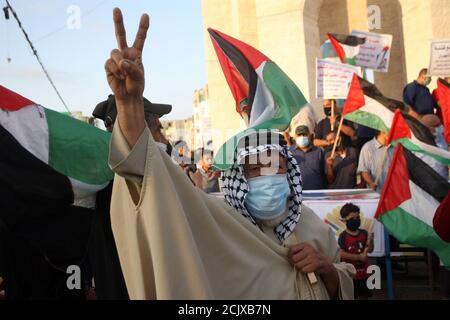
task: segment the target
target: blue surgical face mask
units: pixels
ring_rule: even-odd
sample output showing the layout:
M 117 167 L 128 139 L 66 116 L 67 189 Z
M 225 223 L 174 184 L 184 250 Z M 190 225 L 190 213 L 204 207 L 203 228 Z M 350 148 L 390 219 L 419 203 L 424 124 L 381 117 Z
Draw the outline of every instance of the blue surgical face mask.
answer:
M 285 174 L 281 174 L 279 175 L 261 176 L 254 178 L 248 179 L 249 191 L 245 199 L 245 205 L 250 214 L 256 218 L 263 220 L 268 220 L 276 218 L 280 216 L 286 211 L 287 199 L 290 193 L 289 185 Z
M 309 138 L 306 136 L 300 136 L 296 138 L 296 142 L 299 147 L 306 147 L 308 146 L 310 142 L 309 143 Z

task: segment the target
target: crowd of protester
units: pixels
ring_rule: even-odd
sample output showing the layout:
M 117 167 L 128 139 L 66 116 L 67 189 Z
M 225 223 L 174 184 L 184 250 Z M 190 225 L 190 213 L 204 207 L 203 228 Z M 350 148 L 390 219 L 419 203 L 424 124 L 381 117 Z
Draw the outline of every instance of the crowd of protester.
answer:
M 387 174 L 392 157 L 393 151 L 392 147 L 385 148 L 387 132 L 380 132 L 362 125 L 357 124 L 345 119 L 338 136 L 338 127 L 340 122 L 342 109 L 335 100 L 323 100 L 323 106 L 324 118 L 316 123 L 312 132 L 310 118 L 304 118 L 308 121 L 296 121 L 294 129 L 290 128 L 284 135 L 291 145 L 291 151 L 299 164 L 302 174 L 304 190 L 369 188 L 380 193 Z M 408 113 L 427 127 L 435 138 L 436 145 L 445 150 L 449 150 L 443 135 L 442 114 L 436 89 L 432 95 L 427 87 L 431 81 L 431 77 L 427 76 L 427 69 L 422 69 L 417 79 L 404 87 L 403 100 L 409 109 Z M 417 154 L 442 176 L 448 179 L 448 168 L 426 155 Z M 336 141 L 335 151 L 332 151 Z
M 385 147 L 387 132 L 380 132 L 371 128 L 344 119 L 338 136 L 338 130 L 343 106 L 334 100 L 327 99 L 323 101 L 324 117 L 316 122 L 313 107 L 309 104 L 300 111 L 294 118 L 289 129 L 284 132 L 284 137 L 301 170 L 304 190 L 369 188 L 380 193 L 387 174 L 393 153 L 393 147 Z M 436 89 L 432 94 L 427 86 L 431 83 L 431 77 L 427 76 L 428 70 L 423 68 L 415 81 L 406 85 L 403 94 L 403 101 L 409 109 L 408 114 L 417 119 L 428 128 L 435 138 L 436 145 L 443 149 L 449 150 L 443 136 L 442 115 L 438 95 Z M 175 154 L 181 167 L 195 185 L 207 192 L 219 192 L 218 173 L 212 169 L 213 150 L 201 148 L 191 152 L 185 141 L 175 141 Z M 442 176 L 448 179 L 448 168 L 439 163 L 431 157 L 421 154 L 416 154 Z

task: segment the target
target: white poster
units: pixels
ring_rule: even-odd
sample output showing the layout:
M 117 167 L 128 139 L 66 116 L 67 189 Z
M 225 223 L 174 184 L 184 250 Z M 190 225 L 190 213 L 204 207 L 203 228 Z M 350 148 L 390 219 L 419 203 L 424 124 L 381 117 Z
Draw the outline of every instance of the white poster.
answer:
M 377 257 L 383 257 L 385 254 L 384 233 L 384 229 L 382 224 L 374 219 L 379 199 L 380 194 L 364 189 L 354 189 L 350 190 L 303 190 L 303 203 L 310 208 L 324 221 L 329 225 L 330 229 L 335 232 L 336 240 L 343 229 L 338 220 L 340 216 L 339 212 L 342 206 L 350 202 L 360 207 L 361 215 L 361 228 L 367 230 L 365 226 L 369 226 L 374 235 L 374 251 L 368 256 Z M 366 222 L 363 220 L 372 220 Z
M 360 74 L 360 68 L 346 64 L 338 63 L 325 59 L 316 59 L 316 97 L 319 99 L 346 99 L 348 94 L 352 79 L 354 74 Z
M 366 39 L 365 44 L 361 45 L 359 53 L 356 58 L 356 65 L 366 68 L 372 69 L 379 72 L 388 72 L 389 63 L 392 44 L 392 35 L 386 34 L 382 34 L 353 30 L 351 34 Z
M 432 40 L 431 45 L 431 52 L 430 59 L 429 74 L 432 76 L 438 76 L 443 77 L 450 76 L 450 39 L 443 39 L 441 40 Z

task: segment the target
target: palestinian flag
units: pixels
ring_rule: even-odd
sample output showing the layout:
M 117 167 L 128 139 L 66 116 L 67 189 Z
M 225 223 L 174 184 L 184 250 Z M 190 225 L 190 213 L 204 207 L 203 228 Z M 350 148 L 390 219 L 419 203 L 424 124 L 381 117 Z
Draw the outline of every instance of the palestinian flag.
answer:
M 438 79 L 437 84 L 437 90 L 438 98 L 441 110 L 443 126 L 444 126 L 444 134 L 446 143 L 450 145 L 450 84 L 443 79 Z
M 347 98 L 343 110 L 343 115 L 347 119 L 356 123 L 384 132 L 389 132 L 393 119 L 395 110 L 399 109 L 406 112 L 406 107 L 402 102 L 387 98 L 372 84 L 366 80 L 354 74 Z
M 210 28 L 208 31 L 225 77 L 236 103 L 236 110 L 246 122 L 248 129 L 229 139 L 219 150 L 214 161 L 214 166 L 220 170 L 227 170 L 233 163 L 233 157 L 237 141 L 244 136 L 255 130 L 265 130 L 284 131 L 289 127 L 291 120 L 307 102 L 302 93 L 290 78 L 272 61 L 258 50 L 243 42 Z
M 435 159 L 445 165 L 450 165 L 450 152 L 442 149 L 436 146 L 434 137 L 428 128 L 419 121 L 407 114 L 403 114 L 398 108 L 395 113 L 386 143 L 395 145 L 400 142 L 404 147 L 411 151 L 422 153 Z
M 0 123 L 18 142 L 24 148 L 38 159 L 52 168 L 57 172 L 69 178 L 75 195 L 75 199 L 80 199 L 97 192 L 105 187 L 114 176 L 108 165 L 108 160 L 110 133 L 101 130 L 91 125 L 54 111 L 43 107 L 20 95 L 0 85 Z
M 11 193 L 9 196 L 1 193 L 8 198 L 1 198 L 9 201 L 4 202 L 0 201 L 0 220 L 8 220 L 7 210 L 3 207 L 9 207 L 5 204 L 15 203 L 12 198 L 20 199 L 22 208 L 30 205 L 29 200 L 36 199 L 36 202 L 45 204 L 50 206 L 59 205 L 71 205 L 74 201 L 74 196 L 70 181 L 67 177 L 60 174 L 40 160 L 27 150 L 14 138 L 10 132 L 0 125 L 0 144 L 5 152 L 0 152 L 0 190 L 4 188 Z M 16 213 L 15 218 L 23 213 L 20 214 Z M 13 205 L 16 210 L 18 205 Z
M 333 34 L 327 33 L 329 39 L 336 52 L 342 63 L 356 65 L 356 58 L 359 53 L 360 46 L 365 43 L 365 38 L 361 38 L 356 36 L 350 35 Z
M 439 257 L 446 267 L 450 267 L 450 244 L 440 238 L 433 227 L 433 219 L 443 200 L 450 194 L 450 184 L 426 164 L 398 143 L 382 192 L 375 216 L 393 236 L 397 238 L 400 242 L 420 247 L 424 247 L 434 251 Z M 448 212 L 450 207 L 443 209 Z

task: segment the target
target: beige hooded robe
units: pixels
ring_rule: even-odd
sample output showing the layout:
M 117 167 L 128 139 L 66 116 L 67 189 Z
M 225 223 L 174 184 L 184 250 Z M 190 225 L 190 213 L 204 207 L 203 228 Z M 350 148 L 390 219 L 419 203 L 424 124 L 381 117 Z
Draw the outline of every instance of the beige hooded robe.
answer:
M 329 297 L 322 280 L 318 276 L 318 283 L 311 285 L 304 274 L 295 270 L 287 258 L 288 249 L 279 243 L 272 229 L 266 228 L 262 231 L 220 198 L 207 194 L 194 187 L 183 171 L 155 143 L 147 127 L 134 147 L 130 149 L 117 123 L 113 132 L 110 149 L 110 166 L 116 172 L 111 207 L 111 222 L 120 261 L 130 298 L 135 299 L 328 299 Z M 355 272 L 353 265 L 340 262 L 338 247 L 334 236 L 328 227 L 307 206 L 302 206 L 302 213 L 294 237 L 299 241 L 309 243 L 333 260 L 339 276 L 339 298 L 344 299 L 353 299 L 353 286 L 352 277 Z

